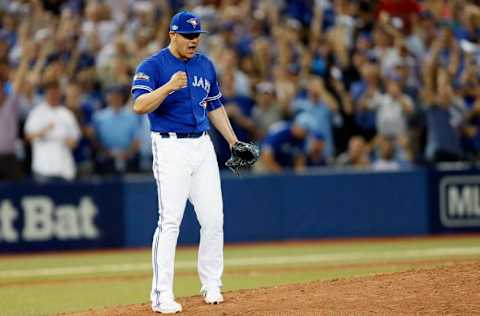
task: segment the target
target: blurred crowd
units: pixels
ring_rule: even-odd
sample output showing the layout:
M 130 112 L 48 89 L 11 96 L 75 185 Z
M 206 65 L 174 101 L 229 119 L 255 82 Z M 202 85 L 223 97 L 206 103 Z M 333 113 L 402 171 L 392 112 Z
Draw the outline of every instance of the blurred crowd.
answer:
M 371 170 L 398 170 L 414 166 L 456 161 L 476 161 L 480 153 L 480 1 L 470 0 L 216 0 L 169 1 L 165 0 L 4 0 L 0 2 L 0 179 L 18 179 L 32 176 L 38 180 L 51 178 L 70 179 L 99 175 L 149 172 L 151 165 L 151 151 L 148 119 L 132 113 L 129 89 L 136 66 L 143 59 L 167 45 L 170 17 L 181 8 L 199 14 L 209 34 L 201 36 L 201 49 L 215 62 L 223 96 L 222 100 L 240 140 L 256 142 L 261 146 L 261 159 L 253 171 L 264 172 L 300 171 L 310 167 L 344 167 Z M 221 168 L 229 155 L 229 148 L 216 131 L 211 131 Z

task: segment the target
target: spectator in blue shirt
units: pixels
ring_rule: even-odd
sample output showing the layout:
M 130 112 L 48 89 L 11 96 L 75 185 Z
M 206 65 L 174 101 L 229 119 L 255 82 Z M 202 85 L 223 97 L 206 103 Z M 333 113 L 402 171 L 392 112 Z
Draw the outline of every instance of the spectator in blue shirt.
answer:
M 325 153 L 328 159 L 334 156 L 334 145 L 332 124 L 335 115 L 338 115 L 338 103 L 326 89 L 321 78 L 317 76 L 310 76 L 308 85 L 306 97 L 302 97 L 295 99 L 292 105 L 294 113 L 307 113 L 308 117 L 305 122 L 307 128 L 314 133 L 323 135 L 325 146 Z
M 427 160 L 431 162 L 460 161 L 463 157 L 463 152 L 460 139 L 462 130 L 466 117 L 466 109 L 461 99 L 455 95 L 449 82 L 448 75 L 445 70 L 441 70 L 438 79 L 438 88 L 434 91 L 424 90 L 424 100 L 426 116 L 427 142 L 425 151 Z
M 138 135 L 139 143 L 139 168 L 140 172 L 146 172 L 146 171 L 150 172 L 151 170 L 153 160 L 153 156 L 151 142 L 151 135 L 150 124 L 147 116 L 143 115 L 140 120 L 140 126 Z
M 376 113 L 375 109 L 369 107 L 370 103 L 369 101 L 375 97 L 381 94 L 380 84 L 379 67 L 378 65 L 371 62 L 363 65 L 360 71 L 363 80 L 353 83 L 350 90 L 355 107 L 355 114 L 354 114 L 356 125 L 360 134 L 369 142 L 376 135 Z
M 306 135 L 306 129 L 285 121 L 281 121 L 272 126 L 264 140 L 262 145 L 260 158 L 263 166 L 267 171 L 280 173 L 285 169 L 296 169 L 300 168 L 301 162 L 305 158 L 304 154 Z
M 273 125 L 270 129 L 262 144 L 261 157 L 262 167 L 271 172 L 281 172 L 285 169 L 292 169 L 295 171 L 302 171 L 307 165 L 307 160 L 310 165 L 323 165 L 323 135 L 310 132 L 306 125 L 308 114 L 304 113 L 297 118 L 294 122 L 281 121 Z
M 122 86 L 112 86 L 107 91 L 107 108 L 95 113 L 93 121 L 98 148 L 97 157 L 97 168 L 99 173 L 119 173 L 127 171 L 136 171 L 138 167 L 138 155 L 140 146 L 140 142 L 138 138 L 141 126 L 138 117 L 125 106 L 127 89 Z

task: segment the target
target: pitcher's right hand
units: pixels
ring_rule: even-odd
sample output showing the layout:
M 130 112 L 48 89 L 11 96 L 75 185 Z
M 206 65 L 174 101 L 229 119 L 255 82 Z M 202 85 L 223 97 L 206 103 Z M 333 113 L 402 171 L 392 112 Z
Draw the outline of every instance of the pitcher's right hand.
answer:
M 187 87 L 187 77 L 186 73 L 182 71 L 178 71 L 172 75 L 168 83 L 172 90 L 174 91 Z

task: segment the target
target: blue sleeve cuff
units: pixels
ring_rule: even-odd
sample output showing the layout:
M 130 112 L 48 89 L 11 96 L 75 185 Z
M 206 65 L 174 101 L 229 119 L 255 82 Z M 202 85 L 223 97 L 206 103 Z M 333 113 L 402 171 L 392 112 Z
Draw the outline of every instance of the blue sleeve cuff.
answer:
M 222 101 L 221 103 L 220 98 L 210 101 L 207 102 L 207 109 L 209 112 L 217 109 L 223 106 Z
M 134 101 L 135 100 L 140 96 L 147 93 L 148 93 L 152 92 L 145 89 L 136 88 L 132 88 L 132 93 L 131 93 L 133 97 Z

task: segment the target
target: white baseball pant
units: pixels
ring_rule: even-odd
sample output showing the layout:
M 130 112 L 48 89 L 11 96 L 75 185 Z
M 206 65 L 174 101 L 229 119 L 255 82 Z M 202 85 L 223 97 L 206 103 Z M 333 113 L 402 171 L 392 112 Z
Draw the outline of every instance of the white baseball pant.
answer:
M 215 152 L 210 137 L 206 135 L 196 138 L 178 138 L 174 137 L 164 138 L 159 134 L 152 132 L 153 170 L 157 185 L 159 221 L 153 239 L 152 254 L 153 275 L 151 297 L 152 305 L 158 305 L 162 299 L 174 299 L 173 288 L 175 253 L 180 226 L 188 198 L 194 207 L 197 218 L 201 227 L 198 257 L 198 272 L 202 286 L 209 287 L 222 287 L 221 277 L 223 272 L 223 207 L 219 171 Z

